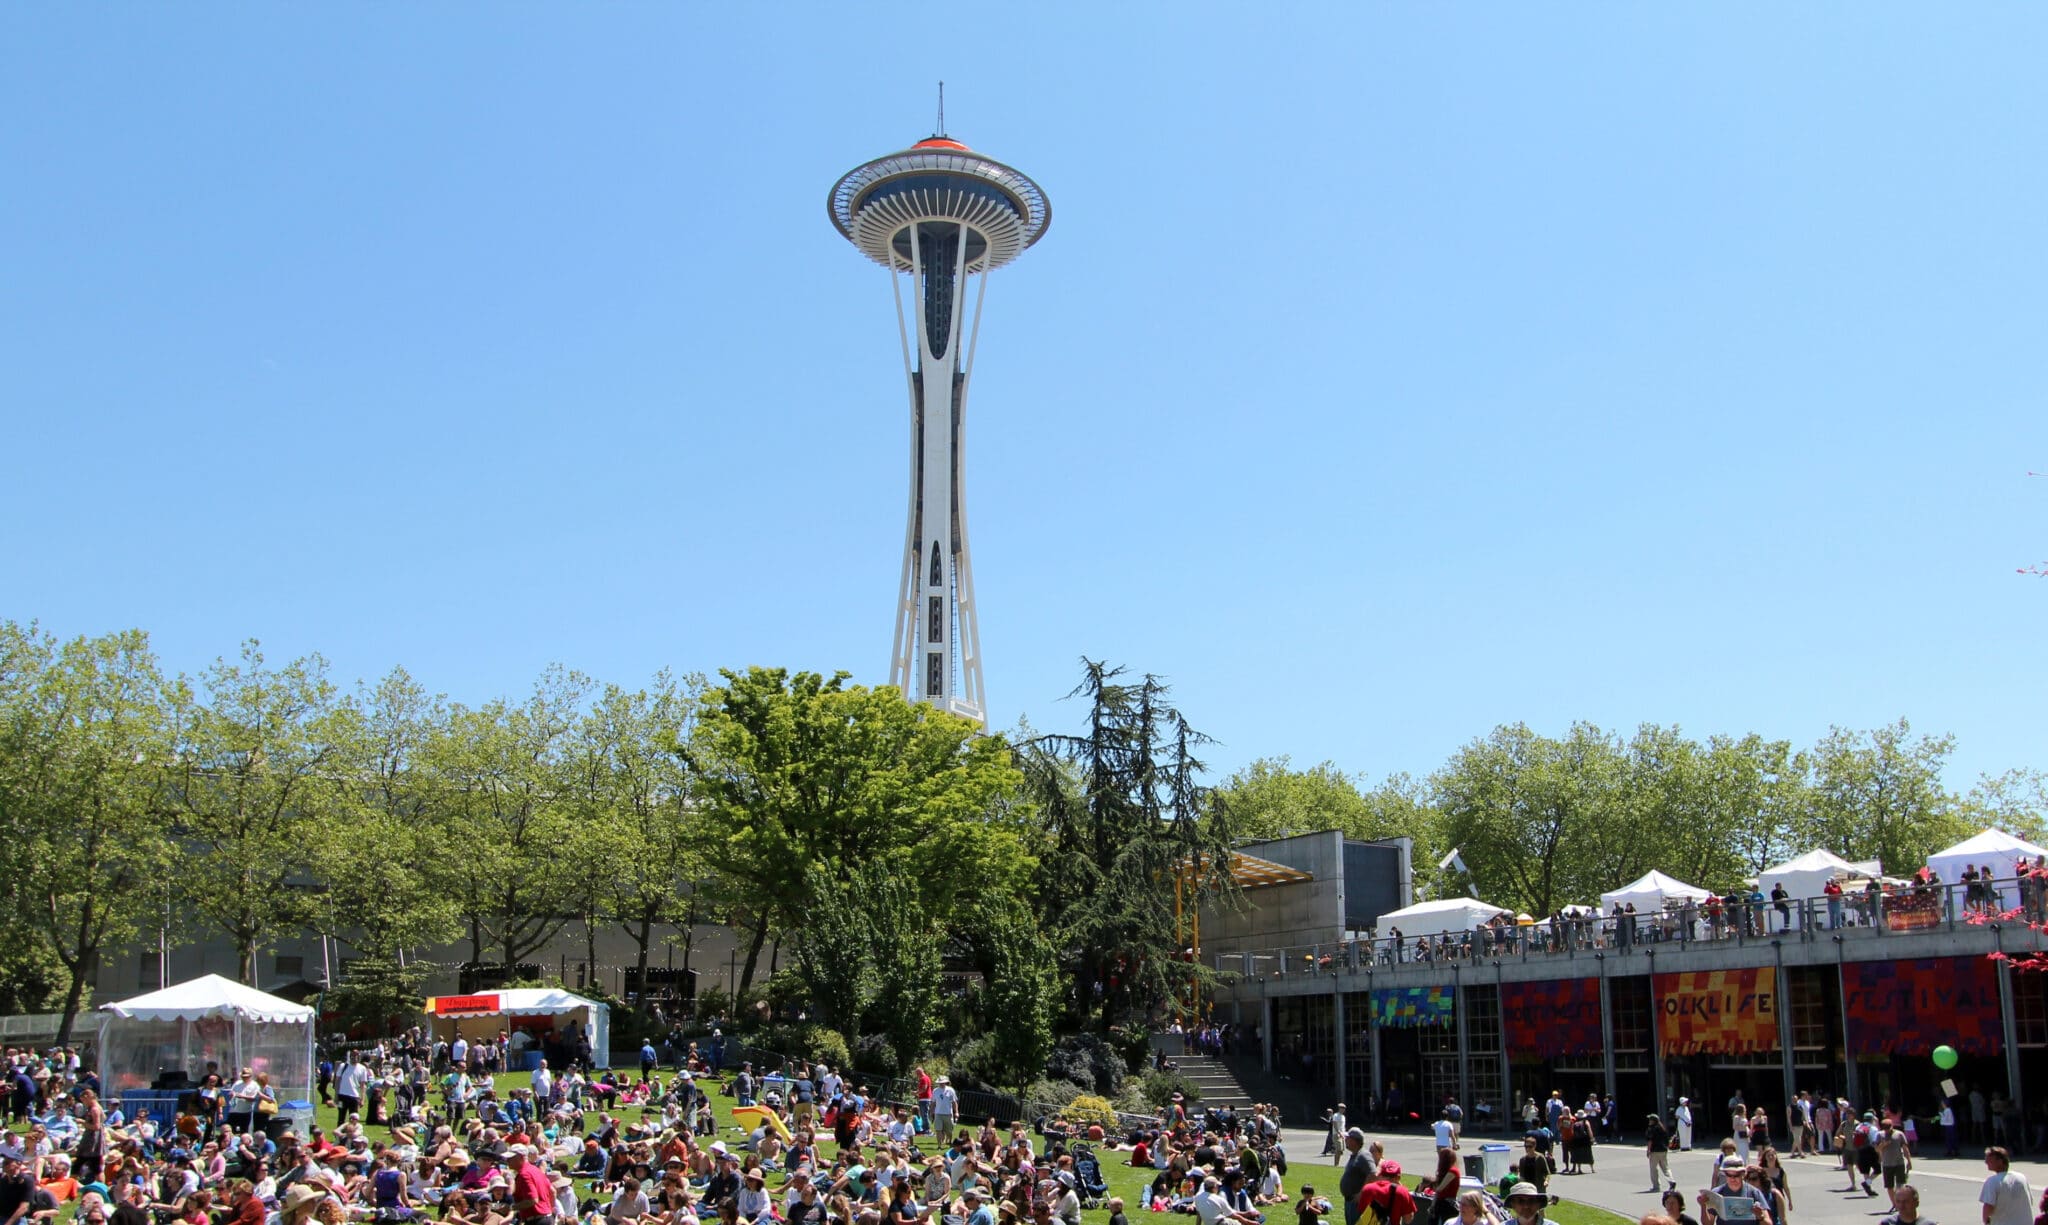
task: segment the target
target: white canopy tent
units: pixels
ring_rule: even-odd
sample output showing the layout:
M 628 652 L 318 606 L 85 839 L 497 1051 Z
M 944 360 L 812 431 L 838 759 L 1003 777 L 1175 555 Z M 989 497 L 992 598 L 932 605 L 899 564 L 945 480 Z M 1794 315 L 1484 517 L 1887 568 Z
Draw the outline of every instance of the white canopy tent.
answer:
M 184 1073 L 196 1085 L 210 1062 L 230 1080 L 242 1067 L 266 1076 L 279 1103 L 313 1098 L 315 1009 L 279 998 L 218 975 L 208 975 L 100 1008 L 99 1055 L 103 1084 L 110 1098 L 129 1090 L 147 1090 L 168 1074 Z
M 1677 880 L 1657 870 L 1652 870 L 1637 880 L 1616 890 L 1601 894 L 1600 908 L 1603 913 L 1611 912 L 1615 905 L 1634 906 L 1638 912 L 1655 913 L 1663 910 L 1667 902 L 1690 900 L 1703 903 L 1710 895 L 1709 891 Z
M 458 1035 L 473 1039 L 495 1036 L 501 1029 L 525 1034 L 543 1048 L 552 1043 L 575 1047 L 579 1039 L 588 1043 L 593 1067 L 609 1068 L 609 1005 L 556 988 L 508 988 L 470 995 L 429 997 L 424 1008 L 434 1035 L 451 1040 Z
M 1762 872 L 1758 878 L 1758 889 L 1768 895 L 1781 882 L 1792 899 L 1807 899 L 1821 897 L 1829 880 L 1871 879 L 1882 876 L 1881 864 L 1876 860 L 1856 862 L 1847 861 L 1825 849 L 1817 849 Z
M 2000 905 L 2006 909 L 2016 908 L 2020 903 L 2014 879 L 2018 863 L 2022 860 L 2030 861 L 2047 854 L 2048 850 L 1999 830 L 1989 829 L 1929 857 L 1928 866 L 1939 880 L 1950 885 L 1960 883 L 1964 869 L 1990 867 L 1995 879 L 2000 880 Z
M 1377 922 L 1377 928 L 1382 938 L 1390 938 L 1392 929 L 1398 927 L 1404 939 L 1472 931 L 1500 915 L 1512 915 L 1506 909 L 1469 898 L 1453 898 L 1424 902 L 1381 915 Z

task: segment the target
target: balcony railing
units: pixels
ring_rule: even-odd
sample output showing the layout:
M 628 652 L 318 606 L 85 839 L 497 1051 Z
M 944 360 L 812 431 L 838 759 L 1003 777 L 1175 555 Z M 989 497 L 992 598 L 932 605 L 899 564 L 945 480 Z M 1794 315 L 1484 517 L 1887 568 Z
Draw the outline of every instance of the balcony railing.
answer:
M 1400 966 L 1570 957 L 1589 953 L 1699 945 L 1735 945 L 1774 940 L 1816 941 L 1840 933 L 1876 938 L 2011 920 L 2011 926 L 2048 923 L 2048 885 L 2015 879 L 1948 884 L 1916 882 L 1830 897 L 1675 903 L 1660 912 L 1616 915 L 1590 913 L 1493 926 L 1441 936 L 1393 938 L 1380 932 L 1330 943 L 1211 954 L 1206 958 L 1217 970 L 1238 972 L 1249 978 L 1324 974 Z

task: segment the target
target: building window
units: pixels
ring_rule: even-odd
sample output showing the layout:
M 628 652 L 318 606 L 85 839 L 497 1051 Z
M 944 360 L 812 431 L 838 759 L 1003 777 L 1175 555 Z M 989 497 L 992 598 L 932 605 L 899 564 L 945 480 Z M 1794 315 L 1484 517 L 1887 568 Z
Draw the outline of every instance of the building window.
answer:
M 303 973 L 303 957 L 299 955 L 277 955 L 274 960 L 274 974 L 283 977 L 301 977 Z
M 931 549 L 928 586 L 935 587 L 942 587 L 944 583 L 944 578 L 939 541 L 934 540 Z
M 944 669 L 944 655 L 939 652 L 928 653 L 927 674 L 927 697 L 940 697 L 943 693 Z
M 942 596 L 935 595 L 928 598 L 928 642 L 937 643 L 944 641 L 944 600 Z
M 1831 1040 L 1840 1032 L 1838 1026 L 1830 1023 L 1825 988 L 1821 977 L 1822 971 L 1812 967 L 1795 967 L 1787 970 L 1784 992 L 1789 1004 L 1793 1046 L 1797 1050 L 1817 1051 L 1830 1048 L 1834 1044 Z
M 2040 1048 L 2048 1045 L 2048 976 L 2028 973 L 2011 975 L 2017 1046 L 2023 1048 Z
M 140 958 L 138 981 L 139 988 L 143 991 L 152 991 L 163 987 L 162 965 L 157 951 L 152 950 L 143 953 Z

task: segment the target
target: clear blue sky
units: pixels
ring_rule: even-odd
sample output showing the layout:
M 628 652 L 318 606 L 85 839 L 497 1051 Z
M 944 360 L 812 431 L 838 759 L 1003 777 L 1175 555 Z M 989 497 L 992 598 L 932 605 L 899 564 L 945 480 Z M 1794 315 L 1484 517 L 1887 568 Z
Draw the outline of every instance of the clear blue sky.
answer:
M 192 670 L 253 635 L 277 658 L 319 649 L 347 681 L 402 665 L 464 702 L 523 690 L 550 660 L 615 680 L 760 662 L 885 677 L 907 485 L 907 415 L 885 277 L 831 230 L 822 202 L 839 173 L 927 134 L 941 76 L 952 134 L 1038 178 L 1055 203 L 1048 237 L 991 284 L 970 417 L 968 491 L 993 723 L 1056 726 L 1083 653 L 1167 674 L 1224 768 L 1275 753 L 1371 773 L 1425 770 L 1502 720 L 1559 732 L 1574 718 L 1810 739 L 1899 717 L 1961 737 L 1952 782 L 2013 765 L 2042 765 L 2048 583 L 2014 571 L 2048 557 L 2046 369 L 2048 9 L 2037 5 L 434 5 L 10 5 L 0 10 L 1 612 L 66 634 L 145 626 L 170 664 Z

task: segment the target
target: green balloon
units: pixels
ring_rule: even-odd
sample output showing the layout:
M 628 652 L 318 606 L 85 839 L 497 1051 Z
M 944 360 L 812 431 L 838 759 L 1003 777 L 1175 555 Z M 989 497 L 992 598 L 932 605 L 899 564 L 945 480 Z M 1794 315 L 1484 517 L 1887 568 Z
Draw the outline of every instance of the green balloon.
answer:
M 1959 1060 L 1958 1052 L 1949 1045 L 1939 1045 L 1932 1051 L 1932 1060 L 1936 1067 L 1945 1071 L 1955 1068 Z

